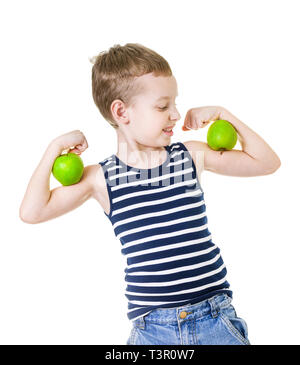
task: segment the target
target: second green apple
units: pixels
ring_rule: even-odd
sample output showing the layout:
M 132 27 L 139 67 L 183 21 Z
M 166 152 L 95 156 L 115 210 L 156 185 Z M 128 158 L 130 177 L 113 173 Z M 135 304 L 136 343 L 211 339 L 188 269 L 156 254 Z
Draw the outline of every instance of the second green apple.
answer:
M 231 123 L 225 120 L 218 120 L 213 122 L 209 128 L 207 134 L 207 142 L 210 147 L 214 150 L 219 151 L 229 150 L 233 149 L 236 144 L 237 140 L 237 133 L 235 129 Z

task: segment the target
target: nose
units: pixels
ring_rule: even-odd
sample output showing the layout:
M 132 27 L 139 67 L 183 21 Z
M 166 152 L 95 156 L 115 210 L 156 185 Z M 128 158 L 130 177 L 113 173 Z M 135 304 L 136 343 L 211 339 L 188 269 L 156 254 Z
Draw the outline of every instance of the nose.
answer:
M 176 107 L 174 109 L 170 114 L 170 119 L 173 120 L 177 121 L 180 120 L 181 116 L 178 111 Z

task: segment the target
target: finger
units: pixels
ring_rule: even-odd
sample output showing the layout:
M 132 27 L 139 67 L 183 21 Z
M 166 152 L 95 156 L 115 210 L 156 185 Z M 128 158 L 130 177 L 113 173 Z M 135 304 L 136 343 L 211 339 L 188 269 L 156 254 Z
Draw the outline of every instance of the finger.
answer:
M 220 116 L 220 112 L 217 110 L 216 110 L 212 117 L 210 119 L 211 122 L 213 122 L 217 120 L 219 120 Z
M 80 155 L 81 153 L 82 152 L 78 149 L 76 148 L 74 148 L 70 150 L 69 153 L 72 153 Z
M 192 120 L 191 127 L 193 130 L 197 130 L 199 127 L 197 121 L 197 119 L 193 118 Z
M 203 122 L 202 120 L 201 128 L 203 128 L 207 126 L 210 122 L 209 120 L 204 120 Z
M 189 119 L 189 124 L 185 123 L 186 124 L 182 126 L 182 130 L 184 131 L 197 130 L 198 128 L 195 122 L 193 120 L 191 123 Z
M 190 129 L 185 126 L 182 126 L 182 130 L 185 131 L 189 131 Z
M 86 150 L 87 146 L 85 143 L 81 143 L 83 144 L 79 144 L 75 146 L 78 150 L 82 152 Z
M 182 127 L 182 130 L 185 131 L 189 131 L 191 129 L 190 126 L 190 112 L 188 111 L 185 117 L 184 123 Z
M 88 144 L 86 139 L 84 139 L 83 143 L 79 145 L 84 149 L 84 150 L 88 148 Z

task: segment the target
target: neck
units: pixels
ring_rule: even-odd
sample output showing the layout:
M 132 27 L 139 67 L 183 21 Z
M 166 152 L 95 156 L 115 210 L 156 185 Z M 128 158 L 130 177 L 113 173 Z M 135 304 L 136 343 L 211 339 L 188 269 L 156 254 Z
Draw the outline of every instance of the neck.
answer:
M 141 168 L 150 168 L 161 165 L 166 159 L 166 152 L 164 146 L 151 146 L 142 144 L 125 135 L 121 131 L 117 130 L 118 146 L 117 157 L 125 163 L 130 166 Z

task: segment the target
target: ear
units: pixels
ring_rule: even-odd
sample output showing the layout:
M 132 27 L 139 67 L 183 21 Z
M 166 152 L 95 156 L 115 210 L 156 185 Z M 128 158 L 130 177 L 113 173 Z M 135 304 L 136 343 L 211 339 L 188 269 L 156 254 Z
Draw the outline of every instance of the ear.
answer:
M 114 119 L 117 123 L 121 123 L 126 124 L 129 122 L 128 113 L 127 109 L 123 101 L 122 101 L 118 99 L 116 100 L 114 100 L 111 105 L 111 112 Z

